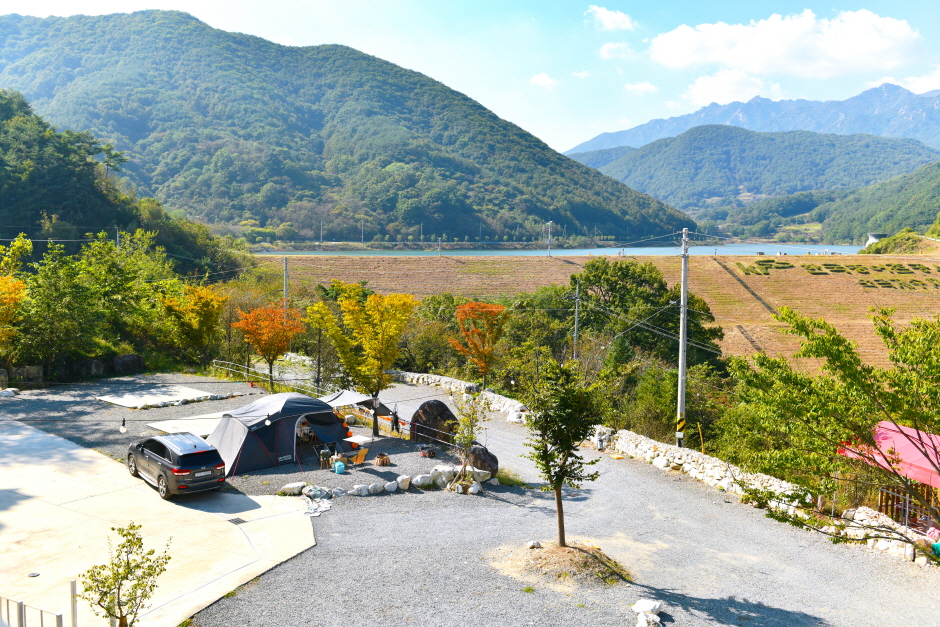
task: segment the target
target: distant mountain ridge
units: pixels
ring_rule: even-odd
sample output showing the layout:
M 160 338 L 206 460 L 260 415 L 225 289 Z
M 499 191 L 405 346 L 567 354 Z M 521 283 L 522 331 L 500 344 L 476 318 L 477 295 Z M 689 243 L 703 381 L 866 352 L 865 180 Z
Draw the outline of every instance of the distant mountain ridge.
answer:
M 690 114 L 663 119 L 657 119 L 627 130 L 603 133 L 574 147 L 564 154 L 570 154 L 624 146 L 640 147 L 660 139 L 676 136 L 696 126 L 715 124 L 735 126 L 754 131 L 773 132 L 801 130 L 844 135 L 861 133 L 881 136 L 913 138 L 935 148 L 940 148 L 940 90 L 918 95 L 896 85 L 886 83 L 842 101 L 781 100 L 775 101 L 758 96 L 746 102 L 737 101 L 724 105 L 713 103 Z
M 469 98 L 428 77 L 343 46 L 286 47 L 255 37 L 213 29 L 190 15 L 173 11 L 143 11 L 129 14 L 40 18 L 9 15 L 0 17 L 0 87 L 21 91 L 39 113 L 58 127 L 89 131 L 128 152 L 126 174 L 142 195 L 157 196 L 167 207 L 207 222 L 258 226 L 256 242 L 278 230 L 278 238 L 317 237 L 322 229 L 325 239 L 381 239 L 388 242 L 420 237 L 527 239 L 539 237 L 548 219 L 572 233 L 632 237 L 669 233 L 695 223 L 674 209 L 555 152 L 538 139 Z
M 760 132 L 724 125 L 696 126 L 675 137 L 661 139 L 637 149 L 614 148 L 569 155 L 575 159 L 596 167 L 605 174 L 681 209 L 692 211 L 721 207 L 740 207 L 761 198 L 815 190 L 848 190 L 876 183 L 940 160 L 940 151 L 913 139 L 880 137 L 862 134 L 845 135 L 816 133 L 808 131 Z

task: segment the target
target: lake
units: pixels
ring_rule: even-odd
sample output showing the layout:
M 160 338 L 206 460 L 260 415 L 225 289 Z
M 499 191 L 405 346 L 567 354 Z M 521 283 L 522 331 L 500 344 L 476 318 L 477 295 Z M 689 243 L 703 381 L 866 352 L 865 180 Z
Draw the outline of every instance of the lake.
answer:
M 761 251 L 766 255 L 775 255 L 779 252 L 794 255 L 838 253 L 848 255 L 857 253 L 863 247 L 857 246 L 781 244 L 756 244 L 748 243 L 717 246 L 690 246 L 689 251 L 690 255 L 755 255 Z M 677 255 L 680 251 L 680 246 L 670 247 L 552 249 L 552 256 L 618 255 L 622 251 L 627 256 L 664 255 Z M 319 255 L 344 256 L 438 256 L 437 250 L 348 250 L 346 251 L 293 251 L 269 253 L 254 253 L 260 256 L 272 255 L 281 256 L 314 256 Z M 466 250 L 442 250 L 440 254 L 444 256 L 547 256 L 547 249 L 518 250 L 490 250 L 468 249 Z

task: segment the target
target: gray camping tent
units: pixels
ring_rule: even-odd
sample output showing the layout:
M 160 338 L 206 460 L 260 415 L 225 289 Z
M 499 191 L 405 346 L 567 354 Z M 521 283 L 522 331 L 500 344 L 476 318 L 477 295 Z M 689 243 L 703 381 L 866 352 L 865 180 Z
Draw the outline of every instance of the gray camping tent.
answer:
M 262 397 L 247 406 L 225 413 L 218 425 L 206 440 L 218 449 L 225 463 L 228 475 L 282 465 L 300 461 L 297 456 L 295 435 L 297 424 L 301 419 L 305 419 L 322 442 L 337 442 L 338 449 L 348 452 L 352 447 L 342 439 L 346 436 L 346 430 L 329 405 L 317 399 L 298 393 L 281 393 Z

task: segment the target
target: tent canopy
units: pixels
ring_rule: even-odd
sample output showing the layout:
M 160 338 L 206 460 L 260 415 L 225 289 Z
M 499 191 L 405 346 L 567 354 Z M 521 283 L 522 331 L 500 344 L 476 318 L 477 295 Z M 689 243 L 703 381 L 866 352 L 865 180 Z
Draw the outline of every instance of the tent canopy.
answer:
M 317 399 L 326 403 L 332 407 L 340 407 L 363 403 L 365 401 L 371 401 L 371 396 L 353 391 L 347 390 L 343 390 Z
M 305 418 L 314 432 L 323 442 L 337 442 L 337 447 L 344 451 L 351 450 L 349 444 L 341 440 L 346 436 L 346 430 L 336 417 L 329 405 L 317 399 L 299 393 L 280 393 L 261 397 L 247 406 L 224 413 L 220 422 L 206 440 L 218 449 L 226 464 L 227 474 L 232 475 L 238 472 L 247 472 L 300 461 L 296 449 L 296 436 L 297 424 Z
M 881 421 L 875 428 L 874 437 L 878 450 L 859 452 L 843 449 L 838 452 L 844 456 L 863 460 L 886 469 L 892 468 L 905 477 L 940 489 L 940 474 L 936 471 L 940 464 L 940 436 L 923 432 L 912 428 L 896 425 L 889 421 Z

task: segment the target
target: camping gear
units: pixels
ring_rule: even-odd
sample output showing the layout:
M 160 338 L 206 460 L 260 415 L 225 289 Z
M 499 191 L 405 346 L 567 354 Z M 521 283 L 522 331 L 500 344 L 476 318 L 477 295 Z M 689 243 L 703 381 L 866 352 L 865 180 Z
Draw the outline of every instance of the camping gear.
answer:
M 436 455 L 435 451 L 432 449 L 426 449 L 421 451 L 421 456 L 423 457 L 430 458 L 434 458 Z
M 306 419 L 313 433 L 322 441 L 339 441 L 346 432 L 328 404 L 317 399 L 298 393 L 281 393 L 261 397 L 249 405 L 225 413 L 219 423 L 206 440 L 218 449 L 224 461 L 229 475 L 267 468 L 300 461 L 297 455 L 295 435 L 299 421 Z M 336 447 L 349 451 L 349 445 L 344 442 L 337 442 Z
M 390 460 L 389 456 L 385 453 L 378 453 L 376 457 L 375 464 L 377 466 L 390 466 Z
M 341 461 L 336 461 L 334 464 L 333 468 L 335 473 L 338 474 L 343 474 L 345 471 L 345 464 Z

